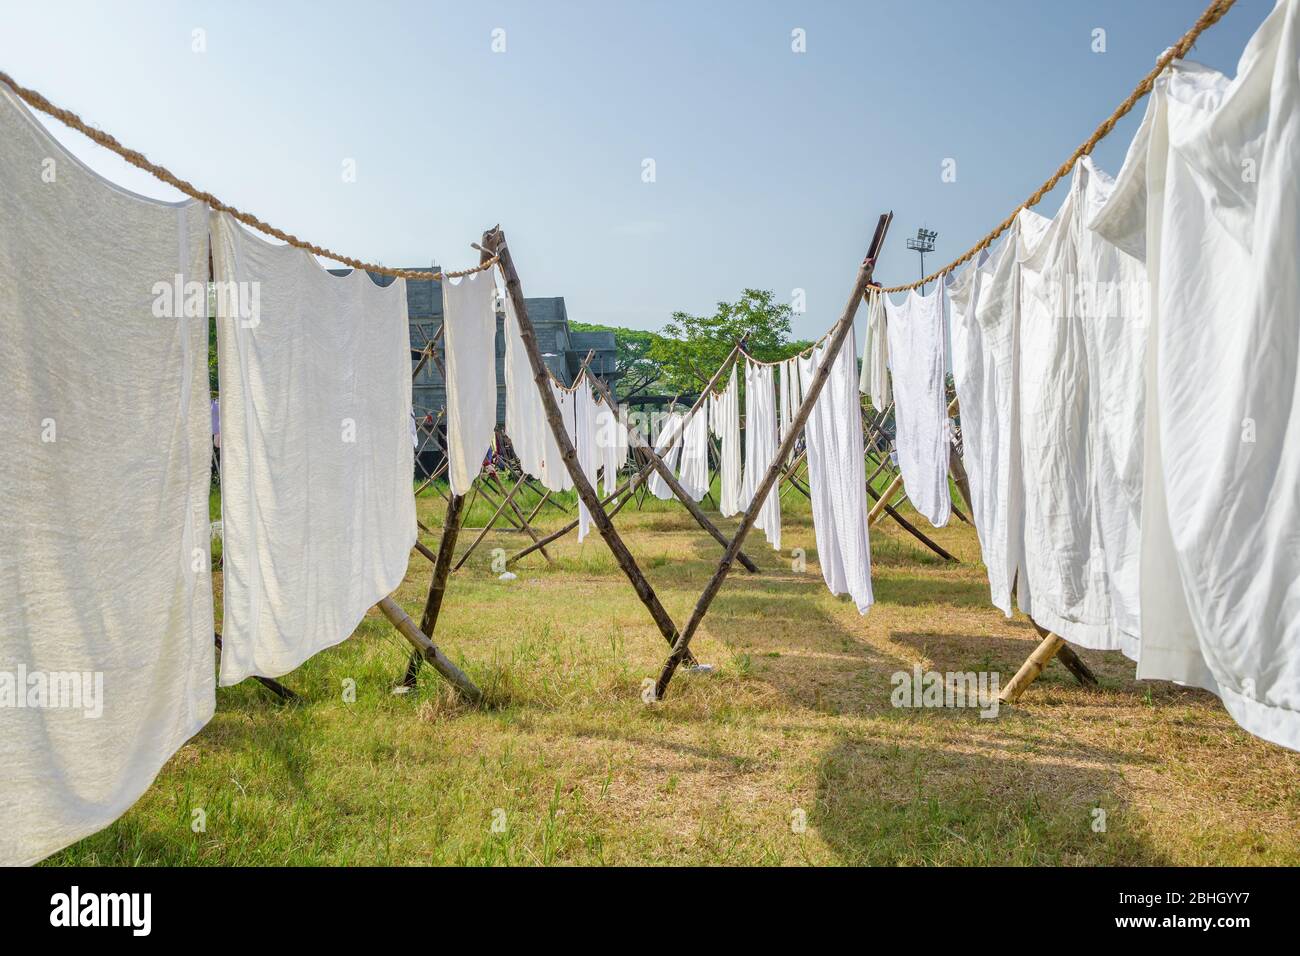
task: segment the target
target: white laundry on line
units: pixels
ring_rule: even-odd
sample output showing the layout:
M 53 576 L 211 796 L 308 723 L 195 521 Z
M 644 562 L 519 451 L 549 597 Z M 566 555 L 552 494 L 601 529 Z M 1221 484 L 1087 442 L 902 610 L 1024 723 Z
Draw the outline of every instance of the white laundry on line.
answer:
M 868 293 L 868 305 L 859 390 L 868 395 L 874 409 L 878 412 L 883 412 L 893 400 L 889 376 L 889 355 L 886 312 L 886 294 L 873 290 Z
M 225 686 L 254 675 L 275 677 L 294 669 L 314 654 L 347 639 L 370 607 L 401 585 L 417 531 L 412 483 L 413 453 L 407 424 L 411 408 L 411 362 L 404 279 L 382 287 L 361 269 L 339 277 L 323 269 L 312 255 L 293 246 L 273 244 L 251 233 L 225 213 L 213 221 L 213 261 L 218 288 L 258 290 L 258 314 L 250 317 L 219 296 L 217 323 L 223 431 L 222 478 L 224 610 L 220 680 Z
M 1281 0 L 1247 45 L 1233 80 L 1198 64 L 1177 60 L 1159 77 L 1112 194 L 1091 223 L 1100 234 L 1145 261 L 1150 285 L 1141 543 L 1141 655 L 1137 676 L 1177 680 L 1215 690 L 1234 719 L 1252 734 L 1300 750 L 1300 444 L 1300 269 L 1300 73 L 1300 2 Z
M 655 441 L 654 450 L 669 471 L 675 474 L 682 451 L 685 416 L 683 412 L 673 411 L 668 413 L 661 426 L 660 432 Z M 673 491 L 657 469 L 652 469 L 648 483 L 648 489 L 658 500 L 671 500 L 674 496 Z
M 441 284 L 444 304 L 443 339 L 445 350 L 448 453 L 448 475 L 452 494 L 466 495 L 481 470 L 485 456 L 492 447 L 496 418 L 496 372 L 495 368 L 496 288 L 493 269 L 456 279 L 444 278 Z
M 774 367 L 757 363 L 745 358 L 746 396 L 745 433 L 745 461 L 740 503 L 742 509 L 749 508 L 765 473 L 775 458 L 777 447 L 777 420 L 773 374 Z M 779 491 L 775 482 L 760 507 L 755 526 L 761 529 L 772 548 L 779 551 L 781 546 L 781 520 Z
M 601 405 L 596 401 L 593 389 L 587 377 L 583 375 L 570 392 L 574 413 L 574 427 L 571 433 L 580 469 L 591 486 L 595 488 L 601 461 L 599 442 Z M 585 503 L 579 498 L 579 519 L 578 540 L 583 542 L 594 519 Z
M 613 494 L 618 488 L 618 473 L 627 464 L 629 444 L 626 418 L 617 406 L 612 407 L 602 399 L 597 399 L 597 434 L 598 454 L 603 482 L 603 491 L 606 496 Z
M 899 465 L 908 499 L 936 528 L 946 524 L 952 511 L 948 484 L 949 432 L 945 386 L 945 318 L 943 284 L 940 280 L 928 297 L 909 291 L 899 306 L 882 293 L 886 312 L 893 399 L 895 403 L 896 443 Z
M 506 406 L 505 429 L 522 469 L 530 476 L 545 481 L 549 428 L 541 395 L 534 381 L 527 351 L 524 346 L 512 300 L 507 295 L 504 299 L 504 374 L 506 390 Z M 557 453 L 556 464 L 562 466 Z
M 739 424 L 739 407 L 737 370 L 733 364 L 727 387 L 719 394 L 711 394 L 708 399 L 710 430 L 721 441 L 719 469 L 720 496 L 719 511 L 726 518 L 739 512 L 742 507 L 740 503 L 742 482 L 741 448 Z
M 708 420 L 706 411 L 702 407 L 691 414 L 684 427 L 680 458 L 679 482 L 685 492 L 696 502 L 700 501 L 709 490 L 710 480 L 708 465 Z
M 212 717 L 215 703 L 213 616 L 209 555 L 210 405 L 207 372 L 207 208 L 198 202 L 164 203 L 137 195 L 100 178 L 54 140 L 6 88 L 0 85 L 0 377 L 0 735 L 0 865 L 30 865 L 112 823 L 142 795 L 165 762 Z M 93 470 L 94 508 L 85 507 L 88 464 Z
M 1140 351 L 1141 312 L 1126 314 L 1130 296 L 1119 308 L 1100 287 L 1116 285 L 1123 277 L 1122 253 L 1098 236 L 1083 242 L 1090 180 L 1096 189 L 1106 187 L 1089 161 L 1079 164 L 1057 215 L 1044 225 L 1038 215 L 1026 212 L 1036 231 L 1021 230 L 1020 408 L 1024 506 L 1023 586 L 1018 596 L 1021 609 L 1041 625 L 1067 640 L 1098 650 L 1120 649 L 1137 659 L 1137 616 L 1122 631 L 1116 624 L 1112 595 L 1136 594 L 1136 523 L 1115 475 L 1105 436 L 1127 434 L 1131 442 L 1140 428 L 1140 380 L 1116 373 L 1108 393 L 1099 366 L 1124 360 L 1120 353 Z
M 851 330 L 807 419 L 805 433 L 817 558 L 825 581 L 832 594 L 849 594 L 860 614 L 865 612 L 874 600 L 871 586 L 864 443 L 856 374 L 856 347 Z M 815 347 L 807 357 L 797 359 L 803 381 L 808 383 L 825 357 L 826 346 Z

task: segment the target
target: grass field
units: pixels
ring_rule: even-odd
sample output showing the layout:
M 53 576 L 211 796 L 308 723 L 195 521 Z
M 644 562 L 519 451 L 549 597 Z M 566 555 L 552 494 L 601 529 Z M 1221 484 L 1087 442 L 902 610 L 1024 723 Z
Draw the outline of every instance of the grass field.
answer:
M 733 572 L 692 646 L 715 674 L 678 674 L 664 702 L 642 704 L 640 682 L 657 673 L 668 648 L 595 532 L 580 546 L 572 535 L 553 546 L 558 568 L 531 556 L 506 583 L 490 571 L 490 547 L 518 550 L 526 540 L 520 532 L 492 534 L 463 570 L 453 575 L 435 640 L 492 698 L 482 711 L 462 707 L 427 666 L 411 695 L 392 696 L 408 647 L 374 609 L 349 640 L 283 678 L 304 700 L 282 706 L 253 681 L 219 691 L 216 718 L 172 759 L 136 806 L 114 825 L 52 858 L 63 864 L 1300 864 L 1300 757 L 1238 730 L 1211 694 L 1133 680 L 1133 665 L 1117 654 L 1082 653 L 1101 679 L 1101 690 L 1085 690 L 1056 662 L 1020 701 L 990 720 L 969 709 L 901 709 L 890 706 L 891 674 L 921 666 L 940 671 L 997 671 L 1008 681 L 1037 640 L 1025 619 L 1006 620 L 990 604 L 973 528 L 955 521 L 932 535 L 962 560 L 956 565 L 939 562 L 886 520 L 871 536 L 875 605 L 866 616 L 828 593 L 820 577 L 807 502 L 789 493 L 780 555 L 752 534 L 747 549 L 762 573 Z M 627 507 L 615 520 L 673 618 L 683 625 L 721 550 L 678 505 L 649 500 L 642 511 Z M 398 599 L 418 621 L 432 566 L 415 553 Z M 443 500 L 429 492 L 418 507 L 425 524 L 440 526 Z M 468 516 L 461 549 L 488 515 L 481 501 Z M 557 528 L 567 518 L 550 509 L 541 524 Z M 808 567 L 797 571 L 794 548 L 805 549 Z M 202 810 L 207 827 L 194 833 L 195 810 Z

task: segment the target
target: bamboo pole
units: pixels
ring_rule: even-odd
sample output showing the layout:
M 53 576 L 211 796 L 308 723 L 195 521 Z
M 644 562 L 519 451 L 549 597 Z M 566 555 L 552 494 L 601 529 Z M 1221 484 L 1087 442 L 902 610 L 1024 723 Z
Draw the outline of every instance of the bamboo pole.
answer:
M 869 512 L 867 522 L 869 527 L 873 526 L 879 519 L 880 515 L 884 513 L 895 493 L 902 487 L 903 481 L 902 473 L 899 473 L 877 500 L 875 504 Z
M 469 678 L 437 648 L 430 638 L 419 629 L 401 607 L 389 596 L 380 600 L 377 606 L 399 632 L 412 644 L 418 657 L 427 662 L 450 683 L 472 704 L 482 704 L 483 694 Z
M 675 644 L 678 636 L 676 627 L 600 504 L 598 495 L 579 464 L 576 451 L 564 425 L 559 407 L 549 384 L 549 379 L 523 293 L 519 276 L 503 231 L 498 226 L 484 233 L 481 247 L 485 253 L 497 256 L 508 294 L 514 309 L 521 341 L 525 348 L 547 420 L 560 451 L 562 461 L 569 472 L 579 497 L 586 507 L 619 566 L 632 584 L 638 596 L 668 643 Z
M 466 502 L 465 495 L 452 495 L 449 499 L 438 551 L 434 563 L 434 569 L 419 630 L 424 635 L 434 634 L 451 567 L 451 562 Z M 414 686 L 423 655 L 418 650 L 410 656 L 401 685 L 408 687 Z
M 483 539 L 491 530 L 497 519 L 503 512 L 515 494 L 523 484 L 522 476 L 500 503 L 495 512 L 484 527 L 480 531 L 469 547 L 452 568 L 453 572 L 459 570 L 466 562 Z
M 526 518 L 515 499 L 512 493 L 509 503 L 511 509 L 523 526 L 523 530 L 535 544 L 539 544 L 539 550 L 548 563 L 553 566 L 557 563 L 544 546 L 540 546 L 540 537 L 530 522 L 545 501 L 539 501 L 538 507 Z M 522 482 L 529 476 L 521 469 L 520 473 Z
M 574 519 L 558 530 L 547 535 L 531 546 L 525 548 L 506 560 L 506 566 L 509 567 L 523 558 L 573 531 L 578 526 L 578 521 Z M 618 497 L 623 496 L 616 506 L 609 514 L 611 519 L 626 502 L 631 492 L 635 490 L 635 485 L 649 473 L 647 468 L 619 486 L 616 490 L 600 500 L 603 507 Z
M 998 696 L 999 703 L 1015 703 L 1031 683 L 1036 680 L 1050 661 L 1064 645 L 1064 640 L 1049 631 L 1011 680 L 1001 690 Z
M 832 334 L 821 363 L 805 391 L 800 405 L 771 462 L 757 486 L 738 528 L 714 574 L 706 586 L 687 624 L 676 641 L 655 685 L 655 698 L 662 699 L 668 684 L 679 665 L 687 660 L 690 642 L 727 576 L 732 564 L 770 491 L 781 473 L 852 328 L 858 304 L 863 298 L 892 217 L 892 212 L 880 216 L 867 254 L 860 265 L 851 295 Z

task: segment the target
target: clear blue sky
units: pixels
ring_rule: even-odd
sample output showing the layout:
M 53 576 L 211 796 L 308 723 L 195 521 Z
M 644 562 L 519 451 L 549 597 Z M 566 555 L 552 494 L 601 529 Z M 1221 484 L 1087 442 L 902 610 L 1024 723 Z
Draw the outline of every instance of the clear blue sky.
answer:
M 393 265 L 467 265 L 477 258 L 467 244 L 497 221 L 506 228 L 528 295 L 564 295 L 573 319 L 656 329 L 677 309 L 704 313 L 747 286 L 773 289 L 782 300 L 805 288 L 809 311 L 796 318 L 795 334 L 812 338 L 835 320 L 878 213 L 892 207 L 897 219 L 877 277 L 889 284 L 916 279 L 919 264 L 903 243 L 923 223 L 940 231 L 934 266 L 963 252 L 1044 180 L 1196 18 L 1209 0 L 984 0 L 980 2 L 794 2 L 81 3 L 4 0 L 0 7 L 0 68 L 203 188 L 295 234 L 352 255 Z M 1271 0 L 1243 0 L 1202 39 L 1192 57 L 1232 74 L 1243 45 L 1272 7 Z M 173 200 L 172 191 L 47 118 L 61 140 L 99 171 L 140 192 Z M 1104 169 L 1117 171 L 1142 104 L 1095 154 Z M 957 182 L 941 182 L 943 159 L 957 160 Z M 791 52 L 793 29 L 806 30 L 807 53 Z M 656 161 L 656 183 L 641 182 L 645 158 Z M 1106 53 L 1091 52 L 1097 27 L 1106 29 Z M 356 182 L 343 182 L 343 160 L 356 160 Z M 496 28 L 505 29 L 505 53 L 490 49 Z M 205 30 L 206 52 L 193 52 L 193 30 Z M 1050 196 L 1040 211 L 1053 214 L 1059 198 Z

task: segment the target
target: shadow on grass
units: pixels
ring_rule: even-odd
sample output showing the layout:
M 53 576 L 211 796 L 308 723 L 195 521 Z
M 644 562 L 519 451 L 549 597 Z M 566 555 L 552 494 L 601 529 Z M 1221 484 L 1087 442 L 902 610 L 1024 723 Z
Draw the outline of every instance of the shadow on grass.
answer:
M 1082 765 L 1091 756 L 1090 749 L 1065 746 L 1048 759 L 956 749 L 938 744 L 910 746 L 893 740 L 842 738 L 824 757 L 819 767 L 816 803 L 808 817 L 843 863 L 857 865 L 1033 865 L 1114 864 L 1168 865 L 1169 861 L 1145 832 L 1126 825 L 1138 815 L 1126 813 L 1119 770 Z

